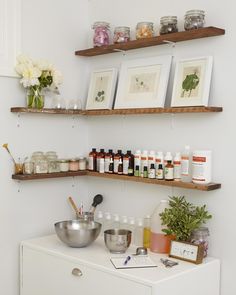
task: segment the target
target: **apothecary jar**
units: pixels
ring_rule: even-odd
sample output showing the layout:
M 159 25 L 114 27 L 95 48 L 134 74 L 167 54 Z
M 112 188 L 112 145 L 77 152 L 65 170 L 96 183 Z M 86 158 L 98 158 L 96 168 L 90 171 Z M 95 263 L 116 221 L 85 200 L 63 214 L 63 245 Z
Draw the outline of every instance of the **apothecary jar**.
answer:
M 110 27 L 109 23 L 105 22 L 95 22 L 92 27 L 94 30 L 93 43 L 94 47 L 98 47 L 106 45 L 109 45 L 110 41 Z
M 209 244 L 209 231 L 207 227 L 201 227 L 193 231 L 190 238 L 190 242 L 197 245 L 201 245 L 200 244 L 204 246 L 204 257 L 206 257 L 208 252 Z
M 185 21 L 184 26 L 185 30 L 189 30 L 201 28 L 204 26 L 205 20 L 205 12 L 202 10 L 190 10 L 186 12 L 185 17 Z

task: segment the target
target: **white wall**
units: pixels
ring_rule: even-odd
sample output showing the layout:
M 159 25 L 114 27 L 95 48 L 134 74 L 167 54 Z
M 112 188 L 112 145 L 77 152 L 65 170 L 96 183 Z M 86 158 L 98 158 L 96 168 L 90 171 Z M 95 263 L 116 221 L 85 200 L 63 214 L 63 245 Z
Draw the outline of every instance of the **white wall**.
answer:
M 87 190 L 82 178 L 69 178 L 53 179 L 44 181 L 18 182 L 11 179 L 13 168 L 12 162 L 4 149 L 0 148 L 1 167 L 0 172 L 0 185 L 1 189 L 0 200 L 0 222 L 1 226 L 0 243 L 0 294 L 15 295 L 19 293 L 19 244 L 21 240 L 47 234 L 54 233 L 53 225 L 55 221 L 73 218 L 73 213 L 67 201 L 69 194 L 78 202 L 84 200 L 86 206 L 91 199 L 87 201 Z M 73 52 L 78 48 L 86 46 L 88 25 L 87 21 L 88 11 L 87 1 L 43 0 L 39 1 L 33 0 L 22 0 L 22 52 L 29 54 L 33 58 L 44 58 L 54 63 L 56 67 L 62 71 L 64 78 L 64 82 L 61 89 L 62 94 L 66 99 L 79 98 L 85 92 L 84 81 L 86 74 L 85 61 L 78 59 Z M 7 141 L 14 157 L 24 157 L 37 150 L 56 150 L 61 157 L 69 157 L 77 155 L 87 155 L 87 135 L 85 121 L 78 117 L 64 116 L 48 116 L 41 115 L 35 116 L 22 113 L 18 119 L 18 115 L 10 112 L 10 106 L 24 106 L 25 90 L 19 86 L 19 79 L 0 77 L 0 93 L 1 99 L 0 116 L 1 120 L 0 131 L 1 145 Z M 16 127 L 19 122 L 20 127 Z
M 234 282 L 234 247 L 236 240 L 234 227 L 236 220 L 234 209 L 236 205 L 234 180 L 235 170 L 235 138 L 234 134 L 236 101 L 234 97 L 235 74 L 234 72 L 236 43 L 234 37 L 236 32 L 234 12 L 236 7 L 235 2 L 231 0 L 222 1 L 204 0 L 195 1 L 191 0 L 168 1 L 152 0 L 143 1 L 127 0 L 114 1 L 106 0 L 90 0 L 90 20 L 91 24 L 95 21 L 109 21 L 113 26 L 128 25 L 134 30 L 137 21 L 153 21 L 157 26 L 162 15 L 177 15 L 181 30 L 183 26 L 183 17 L 186 10 L 199 8 L 206 11 L 206 24 L 226 28 L 226 36 L 178 43 L 174 49 L 167 45 L 131 51 L 124 57 L 119 53 L 102 56 L 93 58 L 91 67 L 101 68 L 112 66 L 118 66 L 122 60 L 134 58 L 158 55 L 173 54 L 175 59 L 189 57 L 213 55 L 214 59 L 214 65 L 210 98 L 210 105 L 221 106 L 225 107 L 223 113 L 209 114 L 192 114 L 133 116 L 101 117 L 88 118 L 89 135 L 89 147 L 123 149 L 123 150 L 140 148 L 160 150 L 181 151 L 186 143 L 193 149 L 212 149 L 214 156 L 214 164 L 213 175 L 214 181 L 222 183 L 222 189 L 210 192 L 193 191 L 184 189 L 174 189 L 149 185 L 97 179 L 89 179 L 89 186 L 91 194 L 99 191 L 107 197 L 102 209 L 122 214 L 141 216 L 151 212 L 160 199 L 173 195 L 184 195 L 192 202 L 196 204 L 206 204 L 213 217 L 208 225 L 211 233 L 210 242 L 210 255 L 221 258 L 222 264 L 221 295 L 236 295 L 236 288 Z M 167 96 L 171 97 L 172 82 L 171 78 Z
M 160 199 L 172 195 L 185 194 L 191 202 L 198 204 L 206 204 L 214 217 L 209 224 L 211 235 L 210 255 L 221 258 L 222 264 L 222 295 L 236 294 L 236 289 L 233 279 L 234 245 L 236 241 L 234 225 L 236 220 L 234 212 L 235 203 L 234 176 L 235 161 L 234 152 L 235 141 L 233 132 L 235 100 L 234 96 L 235 32 L 234 19 L 235 3 L 231 0 L 218 2 L 211 0 L 199 0 L 197 4 L 192 0 L 181 0 L 170 3 L 157 0 L 138 1 L 130 0 L 111 1 L 111 0 L 70 1 L 22 0 L 23 51 L 36 58 L 46 58 L 54 63 L 63 73 L 65 78 L 62 88 L 62 93 L 66 99 L 77 98 L 85 98 L 88 79 L 87 75 L 88 69 L 110 66 L 118 66 L 123 59 L 168 54 L 172 54 L 176 57 L 187 57 L 207 55 L 214 55 L 214 65 L 210 105 L 224 106 L 224 112 L 215 114 L 192 114 L 114 117 L 83 118 L 62 116 L 35 116 L 26 114 L 18 116 L 9 112 L 10 107 L 24 105 L 24 93 L 16 79 L 0 77 L 1 106 L 0 111 L 1 122 L 0 131 L 2 143 L 8 142 L 15 157 L 23 157 L 35 150 L 57 150 L 61 156 L 67 156 L 86 153 L 91 147 L 104 148 L 158 149 L 174 151 L 181 150 L 187 142 L 193 148 L 213 149 L 214 155 L 214 181 L 222 183 L 223 189 L 211 192 L 204 192 L 114 181 L 107 181 L 95 178 L 55 179 L 44 181 L 18 182 L 11 180 L 12 164 L 5 150 L 0 149 L 1 167 L 0 171 L 1 193 L 0 200 L 1 242 L 0 291 L 6 295 L 18 294 L 18 247 L 21 240 L 53 232 L 53 222 L 73 216 L 66 199 L 71 194 L 77 202 L 83 200 L 87 206 L 92 196 L 98 192 L 104 194 L 105 200 L 101 207 L 103 211 L 117 212 L 124 215 L 142 216 L 151 212 Z M 124 58 L 120 53 L 91 58 L 74 57 L 73 53 L 76 49 L 85 48 L 91 43 L 91 24 L 97 20 L 107 20 L 113 25 L 130 25 L 133 29 L 138 21 L 149 20 L 158 24 L 161 16 L 173 14 L 182 19 L 185 11 L 194 8 L 201 8 L 207 12 L 207 24 L 226 28 L 226 36 L 179 43 L 174 50 L 167 45 L 131 51 Z M 172 81 L 171 80 L 168 95 L 170 98 Z

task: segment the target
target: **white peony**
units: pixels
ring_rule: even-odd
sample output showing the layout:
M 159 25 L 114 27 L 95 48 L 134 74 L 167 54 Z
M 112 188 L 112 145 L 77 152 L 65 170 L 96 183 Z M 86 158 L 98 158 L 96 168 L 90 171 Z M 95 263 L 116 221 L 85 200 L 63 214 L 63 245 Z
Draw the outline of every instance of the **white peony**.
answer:
M 22 83 L 25 88 L 32 86 L 39 85 L 39 79 L 38 79 L 41 75 L 42 72 L 36 67 L 29 65 L 19 65 L 20 71 L 21 69 L 21 74 L 22 78 L 20 81 L 21 85 Z

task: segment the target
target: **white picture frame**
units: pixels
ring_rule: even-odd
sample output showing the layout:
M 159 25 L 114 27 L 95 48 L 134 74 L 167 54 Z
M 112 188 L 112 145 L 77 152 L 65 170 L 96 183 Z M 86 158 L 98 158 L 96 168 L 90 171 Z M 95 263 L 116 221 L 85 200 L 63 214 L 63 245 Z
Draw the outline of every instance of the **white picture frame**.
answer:
M 121 66 L 120 75 L 115 103 L 115 109 L 138 108 L 152 108 L 159 107 L 163 108 L 164 106 L 169 76 L 171 65 L 172 55 L 166 55 L 164 56 L 158 56 L 132 60 L 124 61 Z
M 117 77 L 118 72 L 116 68 L 110 68 L 106 69 L 94 70 L 91 74 L 86 106 L 86 110 L 107 109 L 112 109 L 116 87 Z
M 172 96 L 171 103 L 171 107 L 199 106 L 208 106 L 211 79 L 213 60 L 213 56 L 205 56 L 203 57 L 197 57 L 189 59 L 181 59 L 176 62 L 176 66 L 174 80 Z
M 15 64 L 17 55 L 20 53 L 21 49 L 21 0 L 0 0 L 0 76 L 18 77 L 14 69 Z

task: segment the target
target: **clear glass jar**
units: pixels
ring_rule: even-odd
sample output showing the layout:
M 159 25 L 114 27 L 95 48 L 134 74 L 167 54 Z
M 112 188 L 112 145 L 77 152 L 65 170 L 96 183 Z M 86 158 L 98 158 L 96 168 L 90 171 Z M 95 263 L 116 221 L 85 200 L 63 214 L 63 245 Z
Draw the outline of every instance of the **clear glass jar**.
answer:
M 84 157 L 80 157 L 79 160 L 79 170 L 86 170 L 87 166 L 87 159 Z
M 136 39 L 149 38 L 154 36 L 153 23 L 151 22 L 139 22 L 136 27 Z
M 79 162 L 77 158 L 69 160 L 69 171 L 79 171 Z
M 55 173 L 60 172 L 60 165 L 57 159 L 51 159 L 49 160 L 48 161 L 48 173 Z
M 41 157 L 39 157 L 34 159 L 34 173 L 37 174 L 44 173 L 48 173 L 48 162 L 45 158 Z
M 185 17 L 185 21 L 184 26 L 185 30 L 189 30 L 201 28 L 204 26 L 205 20 L 205 12 L 202 10 L 190 10 L 186 12 Z
M 68 172 L 69 170 L 69 160 L 63 159 L 59 159 L 61 160 L 58 160 L 60 168 L 60 172 Z
M 114 30 L 113 42 L 116 43 L 124 43 L 129 41 L 130 39 L 130 28 L 128 27 L 123 26 L 119 27 L 116 27 Z
M 33 174 L 34 170 L 34 165 L 33 161 L 25 161 L 23 165 L 23 174 Z
M 177 16 L 163 16 L 165 17 L 161 17 L 160 22 L 160 35 L 171 33 L 173 33 L 178 32 L 177 21 Z
M 110 41 L 110 29 L 109 23 L 105 22 L 95 22 L 93 26 L 94 32 L 93 43 L 94 47 L 98 47 L 106 45 L 109 45 Z
M 193 231 L 190 238 L 190 242 L 197 245 L 202 244 L 204 247 L 204 257 L 208 256 L 207 255 L 209 244 L 209 231 L 207 227 L 201 227 Z
M 48 158 L 57 158 L 57 153 L 54 151 L 49 151 L 45 153 L 45 156 Z

